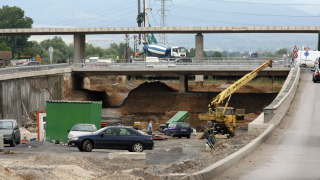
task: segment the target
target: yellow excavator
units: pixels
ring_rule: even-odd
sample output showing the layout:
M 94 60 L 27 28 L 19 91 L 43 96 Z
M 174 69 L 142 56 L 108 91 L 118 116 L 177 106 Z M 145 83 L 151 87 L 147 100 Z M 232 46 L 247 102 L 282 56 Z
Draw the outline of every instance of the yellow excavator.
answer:
M 200 114 L 199 117 L 200 120 L 204 120 L 210 122 L 211 126 L 215 124 L 215 130 L 220 133 L 225 134 L 229 134 L 232 138 L 235 134 L 236 122 L 245 122 L 244 114 L 245 116 L 245 109 L 237 109 L 235 113 L 233 111 L 235 110 L 231 107 L 227 107 L 232 94 L 240 88 L 258 75 L 258 72 L 262 70 L 268 66 L 272 68 L 272 60 L 270 60 L 265 63 L 253 71 L 247 74 L 243 77 L 234 83 L 228 88 L 223 91 L 214 98 L 212 102 L 208 106 L 210 111 L 206 114 Z M 224 107 L 222 106 L 223 102 L 227 97 L 228 99 Z

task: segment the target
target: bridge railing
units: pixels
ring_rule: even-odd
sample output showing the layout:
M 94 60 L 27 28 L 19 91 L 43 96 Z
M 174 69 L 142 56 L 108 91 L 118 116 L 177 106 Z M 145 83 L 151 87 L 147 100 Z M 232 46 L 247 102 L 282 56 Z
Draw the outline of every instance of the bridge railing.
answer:
M 161 60 L 158 62 L 151 62 L 139 61 L 135 61 L 131 63 L 77 63 L 73 64 L 77 67 L 86 68 L 133 68 L 154 67 L 167 67 L 171 68 L 178 67 L 232 67 L 258 67 L 267 61 L 265 60 L 236 60 L 238 61 L 230 60 L 207 60 L 203 62 L 199 63 L 193 62 L 181 62 L 169 61 Z M 273 67 L 287 67 L 288 65 L 286 61 L 274 61 L 273 63 Z
M 68 68 L 69 66 L 69 64 L 67 63 L 63 63 L 59 64 L 46 65 L 32 66 L 18 67 L 4 68 L 0 68 L 0 75 L 7 74 L 17 73 L 24 72 L 36 71 L 47 70 L 57 69 L 64 68 Z

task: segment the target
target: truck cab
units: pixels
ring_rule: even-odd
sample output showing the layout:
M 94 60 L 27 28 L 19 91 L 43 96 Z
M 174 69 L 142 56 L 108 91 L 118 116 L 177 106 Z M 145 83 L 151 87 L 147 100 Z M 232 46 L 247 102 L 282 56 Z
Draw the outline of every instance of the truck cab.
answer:
M 180 48 L 178 47 L 172 47 L 171 50 L 171 58 L 180 58 L 181 57 Z

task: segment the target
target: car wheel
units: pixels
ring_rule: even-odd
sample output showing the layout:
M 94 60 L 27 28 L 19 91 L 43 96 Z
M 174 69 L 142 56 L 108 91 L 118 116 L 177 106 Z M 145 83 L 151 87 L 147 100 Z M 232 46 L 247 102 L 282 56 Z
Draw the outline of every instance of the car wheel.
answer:
M 142 143 L 138 142 L 136 143 L 134 143 L 132 147 L 132 151 L 135 152 L 142 152 L 144 148 Z
M 83 144 L 83 145 L 82 147 L 83 151 L 87 152 L 91 152 L 93 148 L 93 145 L 91 141 L 90 140 L 86 140 Z
M 14 137 L 12 141 L 10 144 L 11 147 L 15 147 L 16 146 L 16 142 Z
M 79 151 L 84 151 L 82 147 L 78 147 Z
M 188 138 L 186 139 L 190 139 L 190 135 L 185 136 Z
M 171 134 L 171 138 L 175 138 L 175 135 Z

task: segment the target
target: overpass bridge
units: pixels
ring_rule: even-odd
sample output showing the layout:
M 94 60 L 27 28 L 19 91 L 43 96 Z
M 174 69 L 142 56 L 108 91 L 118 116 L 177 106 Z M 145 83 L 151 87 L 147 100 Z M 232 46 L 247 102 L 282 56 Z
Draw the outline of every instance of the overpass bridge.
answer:
M 31 28 L 9 29 L 0 29 L 0 36 L 32 35 L 74 35 L 74 60 L 79 63 L 82 59 L 86 59 L 85 48 L 85 36 L 93 34 L 128 34 L 159 33 L 196 34 L 195 42 L 196 56 L 196 62 L 204 62 L 200 59 L 203 59 L 203 33 L 318 33 L 318 50 L 320 50 L 319 40 L 320 38 L 320 26 L 206 26 L 204 27 L 107 27 L 85 28 Z

